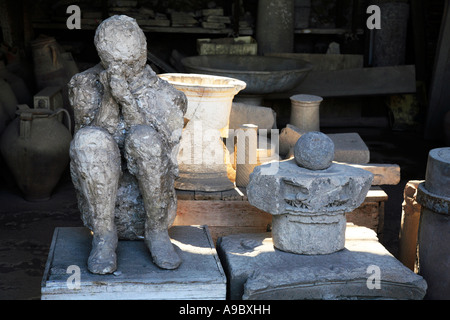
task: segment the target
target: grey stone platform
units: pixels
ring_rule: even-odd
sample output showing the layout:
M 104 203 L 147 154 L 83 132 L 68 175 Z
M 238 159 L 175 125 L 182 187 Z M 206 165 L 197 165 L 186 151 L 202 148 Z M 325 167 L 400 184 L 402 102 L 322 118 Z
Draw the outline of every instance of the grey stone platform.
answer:
M 91 246 L 91 235 L 89 230 L 85 228 L 56 228 L 54 234 L 41 286 L 41 299 L 45 300 L 60 299 L 68 300 L 73 299 L 79 300 L 90 299 L 102 300 L 106 299 L 125 300 L 129 299 L 140 300 L 164 300 L 226 299 L 226 278 L 207 228 L 206 226 L 174 226 L 169 231 L 172 241 L 183 261 L 180 267 L 175 270 L 163 270 L 154 265 L 150 255 L 143 241 L 119 241 L 117 250 L 118 268 L 114 274 L 106 275 L 96 275 L 89 272 L 86 264 Z M 67 273 L 68 267 L 74 265 L 80 267 L 80 289 L 70 289 L 66 282 L 73 273 Z
M 293 254 L 274 249 L 272 240 L 271 233 L 231 235 L 219 238 L 217 244 L 217 249 L 229 282 L 229 298 L 233 300 L 245 299 L 252 300 L 277 299 L 281 300 L 300 299 L 322 299 L 326 300 L 345 299 L 423 299 L 426 292 L 427 285 L 424 279 L 411 271 L 389 253 L 378 241 L 375 232 L 367 228 L 354 226 L 349 224 L 346 231 L 346 244 L 344 250 L 328 255 L 317 255 L 311 256 Z

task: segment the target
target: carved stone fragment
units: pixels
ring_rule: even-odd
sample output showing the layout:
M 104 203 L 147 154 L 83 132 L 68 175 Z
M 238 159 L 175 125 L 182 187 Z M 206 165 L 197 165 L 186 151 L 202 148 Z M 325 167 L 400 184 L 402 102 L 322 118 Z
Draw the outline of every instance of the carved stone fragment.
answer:
M 273 225 L 272 234 L 275 247 L 281 250 L 301 254 L 326 254 L 342 250 L 345 244 L 345 230 L 346 222 L 345 213 L 351 212 L 362 204 L 370 188 L 373 177 L 372 173 L 361 169 L 334 163 L 324 170 L 312 170 L 299 166 L 298 163 L 303 164 L 302 159 L 296 158 L 279 163 L 278 173 L 272 174 L 266 174 L 269 166 L 274 164 L 268 164 L 257 167 L 250 176 L 250 182 L 247 188 L 248 200 L 252 205 L 273 215 Z M 304 147 L 296 155 L 310 149 L 312 144 L 327 146 L 330 140 L 324 134 L 313 132 L 302 136 L 297 143 L 296 148 Z M 317 162 L 328 162 L 327 158 L 318 153 Z M 333 150 L 330 146 L 330 150 L 322 150 L 323 155 L 333 154 Z

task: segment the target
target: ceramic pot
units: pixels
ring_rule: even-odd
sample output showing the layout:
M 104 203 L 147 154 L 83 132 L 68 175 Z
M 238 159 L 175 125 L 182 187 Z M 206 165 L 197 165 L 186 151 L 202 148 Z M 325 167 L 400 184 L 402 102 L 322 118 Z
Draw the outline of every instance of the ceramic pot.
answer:
M 10 120 L 9 116 L 7 113 L 4 109 L 2 102 L 0 100 L 0 136 L 4 130 L 9 122 Z
M 445 143 L 447 147 L 450 147 L 450 111 L 448 111 L 445 116 L 444 119 L 444 133 Z
M 58 119 L 58 115 L 62 112 L 69 116 L 66 110 L 62 109 L 55 111 L 43 109 L 32 109 L 26 108 L 18 111 L 18 116 L 5 130 L 2 136 L 0 144 L 1 152 L 6 163 L 13 175 L 18 186 L 25 196 L 25 199 L 31 201 L 44 201 L 50 198 L 53 190 L 69 162 L 69 148 L 71 140 L 70 128 L 66 128 Z
M 5 112 L 8 116 L 8 122 L 14 119 L 17 108 L 18 102 L 13 91 L 12 91 L 11 87 L 6 81 L 1 78 L 0 79 L 0 101 L 3 106 L 4 113 Z
M 160 75 L 161 78 L 169 82 L 177 89 L 185 93 L 188 101 L 188 106 L 185 116 L 186 125 L 183 131 L 178 158 L 180 178 L 175 183 L 175 188 L 183 190 L 214 191 L 221 191 L 233 189 L 235 184 L 229 178 L 234 179 L 235 172 L 232 168 L 229 153 L 221 138 L 228 136 L 229 119 L 234 96 L 246 86 L 245 82 L 232 78 L 198 74 L 182 74 L 174 73 Z
M 36 40 L 31 42 L 34 66 L 34 71 L 38 88 L 39 91 L 49 86 L 59 86 L 63 87 L 68 80 L 66 74 L 64 62 L 59 45 L 53 37 L 41 37 Z
M 429 151 L 425 180 L 426 181 L 418 185 L 417 201 L 421 206 L 421 211 L 417 245 L 418 267 L 418 274 L 422 276 L 426 281 L 428 286 L 425 299 L 434 300 L 450 300 L 450 275 L 449 271 L 450 265 L 450 167 L 450 148 L 438 148 Z
M 10 86 L 19 104 L 31 104 L 32 98 L 29 90 L 23 79 L 6 69 L 5 65 L 4 65 L 3 61 L 0 61 L 0 78 L 6 81 Z
M 318 96 L 310 95 L 298 94 L 300 95 L 295 95 L 290 98 L 291 102 L 291 111 L 290 124 L 291 124 L 297 127 L 303 132 L 320 131 L 320 105 L 324 98 Z

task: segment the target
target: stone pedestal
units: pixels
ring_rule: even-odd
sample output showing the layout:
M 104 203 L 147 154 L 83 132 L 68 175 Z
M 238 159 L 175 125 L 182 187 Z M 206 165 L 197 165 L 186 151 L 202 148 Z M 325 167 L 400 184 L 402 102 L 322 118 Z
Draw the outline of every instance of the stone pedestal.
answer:
M 294 8 L 294 0 L 260 0 L 258 3 L 257 15 L 256 38 L 258 45 L 258 54 L 263 55 L 270 53 L 293 52 L 294 46 L 294 25 L 295 21 Z
M 379 5 L 381 12 L 381 29 L 376 30 L 374 37 L 373 52 L 373 66 L 377 67 L 403 65 L 405 64 L 408 23 L 410 9 L 408 2 L 398 1 L 378 1 L 374 3 Z
M 290 123 L 295 126 L 299 128 L 301 132 L 320 131 L 320 104 L 323 100 L 323 98 L 318 96 L 310 95 L 298 94 L 300 95 L 295 95 L 290 98 L 291 102 L 291 114 Z
M 429 285 L 429 289 L 427 295 L 427 299 L 450 299 L 450 187 L 450 147 L 431 150 L 429 154 L 425 182 L 418 186 L 417 201 L 422 207 L 420 219 L 418 239 L 418 250 L 419 272 L 426 280 Z
M 236 133 L 237 138 L 236 153 L 236 187 L 247 187 L 249 180 L 249 175 L 253 172 L 254 168 L 258 165 L 257 161 L 258 137 L 258 126 L 251 124 L 243 124 L 240 128 Z
M 303 135 L 297 142 L 294 148 L 294 159 L 280 162 L 276 171 L 269 169 L 274 164 L 267 164 L 256 167 L 250 177 L 250 182 L 247 188 L 248 203 L 273 215 L 273 226 L 272 230 L 274 246 L 281 250 L 294 253 L 311 255 L 322 254 L 328 254 L 344 249 L 345 235 L 346 213 L 351 212 L 362 204 L 371 186 L 373 176 L 370 172 L 349 166 L 332 163 L 334 156 L 334 145 L 331 139 L 319 132 L 310 132 Z
M 418 181 L 414 180 L 407 183 L 404 190 L 404 200 L 402 204 L 402 215 L 399 239 L 399 249 L 398 258 L 402 263 L 413 271 L 415 271 L 416 266 L 417 248 L 417 241 L 420 217 L 421 213 L 421 206 L 417 201 L 417 193 L 419 184 L 425 181 Z
M 423 299 L 427 286 L 425 280 L 408 269 L 392 256 L 378 241 L 374 232 L 367 228 L 348 225 L 346 233 L 346 246 L 344 250 L 332 254 L 311 256 L 294 254 L 281 251 L 274 248 L 270 233 L 232 235 L 219 238 L 217 245 L 218 252 L 228 279 L 229 297 L 233 300 L 262 300 L 266 299 L 281 300 L 287 300 L 322 299 L 326 300 L 345 299 Z
M 143 241 L 119 241 L 117 252 L 118 260 L 118 269 L 114 274 L 104 275 L 93 274 L 88 271 L 86 263 L 91 245 L 91 235 L 87 228 L 56 228 L 42 282 L 41 291 L 43 300 L 83 300 L 87 299 L 102 300 L 165 300 L 226 299 L 226 279 L 207 228 L 192 226 L 176 226 L 169 230 L 172 241 L 183 262 L 177 270 L 163 270 L 154 265 L 148 250 Z M 79 270 L 79 288 L 77 288 L 77 270 Z

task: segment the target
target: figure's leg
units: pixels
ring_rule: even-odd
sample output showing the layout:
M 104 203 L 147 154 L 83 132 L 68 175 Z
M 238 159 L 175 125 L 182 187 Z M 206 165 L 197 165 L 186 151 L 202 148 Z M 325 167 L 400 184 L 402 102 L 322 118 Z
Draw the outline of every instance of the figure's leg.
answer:
M 174 248 L 170 240 L 168 233 L 168 229 L 173 221 L 174 215 L 174 207 L 176 215 L 176 201 L 174 185 L 174 175 L 171 163 L 169 158 L 170 152 L 162 143 L 159 134 L 153 129 L 147 126 L 134 126 L 130 131 L 125 142 L 125 155 L 128 161 L 127 165 L 130 172 L 137 178 L 143 199 L 146 212 L 145 239 L 146 244 L 150 251 L 155 264 L 164 269 L 175 269 L 181 264 L 181 260 Z
M 71 175 L 80 197 L 83 199 L 82 204 L 85 217 L 84 219 L 89 225 L 93 232 L 92 249 L 88 261 L 88 269 L 93 273 L 100 274 L 113 273 L 117 267 L 116 260 L 117 234 L 114 219 L 115 204 L 119 178 L 121 173 L 120 162 L 120 152 L 116 143 L 106 130 L 93 127 L 87 127 L 78 131 L 73 140 L 70 147 L 71 165 Z

